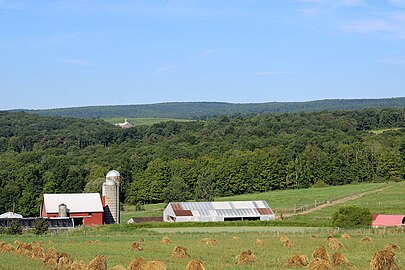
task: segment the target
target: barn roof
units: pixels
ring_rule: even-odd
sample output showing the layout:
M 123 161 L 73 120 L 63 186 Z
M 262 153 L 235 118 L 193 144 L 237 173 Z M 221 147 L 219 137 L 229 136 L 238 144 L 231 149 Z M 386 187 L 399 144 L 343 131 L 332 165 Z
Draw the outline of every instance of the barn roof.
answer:
M 171 207 L 176 216 L 193 216 L 210 217 L 214 216 L 235 217 L 248 217 L 268 215 L 272 215 L 274 213 L 268 205 L 266 201 L 262 200 L 263 201 L 243 201 L 221 202 L 173 202 L 169 203 L 168 207 Z
M 373 220 L 372 225 L 373 227 L 380 226 L 398 226 L 405 225 L 403 222 L 405 222 L 405 215 L 384 215 L 377 214 L 373 215 Z
M 2 219 L 18 219 L 16 218 L 20 219 L 24 217 L 23 216 L 19 214 L 12 212 L 7 212 L 0 215 L 1 220 Z
M 78 212 L 76 213 L 87 212 L 103 212 L 103 208 L 99 193 L 74 193 L 70 194 L 44 194 L 43 199 L 43 203 L 45 206 L 46 213 L 59 213 L 59 204 L 64 204 L 67 206 L 68 212 L 73 213 Z

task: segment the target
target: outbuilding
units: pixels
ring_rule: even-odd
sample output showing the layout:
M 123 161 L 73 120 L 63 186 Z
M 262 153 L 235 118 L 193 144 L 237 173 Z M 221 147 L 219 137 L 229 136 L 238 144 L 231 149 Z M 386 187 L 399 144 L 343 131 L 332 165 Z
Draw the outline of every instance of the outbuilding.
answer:
M 73 193 L 71 194 L 44 194 L 41 207 L 40 215 L 42 218 L 55 219 L 64 219 L 69 218 L 73 219 L 74 226 L 83 225 L 99 225 L 103 224 L 103 215 L 104 211 L 101 199 L 99 193 Z
M 375 227 L 394 227 L 405 226 L 405 215 L 388 215 L 374 214 L 373 217 L 372 226 Z
M 163 220 L 167 222 L 206 222 L 225 221 L 248 220 L 271 220 L 275 219 L 275 215 L 265 200 L 259 201 L 240 201 L 218 202 L 170 202 L 163 212 Z

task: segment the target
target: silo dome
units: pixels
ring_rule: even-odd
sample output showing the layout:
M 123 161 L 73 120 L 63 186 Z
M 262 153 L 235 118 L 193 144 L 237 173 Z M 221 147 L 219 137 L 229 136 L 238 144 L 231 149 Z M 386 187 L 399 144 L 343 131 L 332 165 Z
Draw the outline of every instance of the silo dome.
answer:
M 106 178 L 115 177 L 120 177 L 120 173 L 119 172 L 115 170 L 112 170 L 108 172 L 106 176 Z

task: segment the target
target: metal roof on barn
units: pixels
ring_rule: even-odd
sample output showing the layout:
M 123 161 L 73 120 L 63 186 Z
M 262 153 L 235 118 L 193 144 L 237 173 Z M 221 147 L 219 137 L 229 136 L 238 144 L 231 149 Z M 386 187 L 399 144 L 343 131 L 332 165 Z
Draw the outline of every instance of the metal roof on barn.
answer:
M 176 216 L 191 216 L 198 217 L 196 216 L 205 217 L 219 216 L 228 217 L 249 217 L 267 215 L 272 215 L 273 212 L 265 200 L 259 201 L 243 201 L 221 202 L 173 202 L 169 203 L 168 207 L 171 207 Z
M 74 193 L 70 194 L 43 194 L 43 204 L 45 204 L 46 213 L 59 213 L 59 204 L 64 204 L 67 206 L 68 212 L 72 213 L 91 212 L 102 212 L 104 211 L 99 193 Z

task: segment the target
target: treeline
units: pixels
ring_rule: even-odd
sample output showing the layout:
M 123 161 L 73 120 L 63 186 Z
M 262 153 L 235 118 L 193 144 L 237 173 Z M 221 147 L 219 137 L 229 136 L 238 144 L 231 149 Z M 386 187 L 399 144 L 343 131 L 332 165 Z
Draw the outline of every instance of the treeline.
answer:
M 85 192 L 99 192 L 106 173 L 111 169 L 119 170 L 123 178 L 122 191 L 123 201 L 130 203 L 193 199 L 208 200 L 213 197 L 281 189 L 328 185 L 340 185 L 355 182 L 386 181 L 403 181 L 405 177 L 405 128 L 405 108 L 386 109 L 369 109 L 365 110 L 304 113 L 274 113 L 243 117 L 219 117 L 204 121 L 182 122 L 168 122 L 147 126 L 140 126 L 128 129 L 119 129 L 101 120 L 87 120 L 58 117 L 46 117 L 24 113 L 0 112 L 0 212 L 9 211 L 16 204 L 16 210 L 25 216 L 38 215 L 42 193 Z M 372 129 L 393 129 L 378 135 L 368 131 Z
M 47 116 L 62 116 L 78 118 L 112 118 L 116 117 L 125 118 L 144 118 L 157 117 L 187 119 L 195 119 L 206 120 L 210 118 L 225 115 L 239 115 L 246 116 L 260 113 L 275 112 L 310 112 L 331 110 L 356 110 L 370 108 L 405 107 L 405 96 L 400 98 L 380 99 L 347 99 L 323 100 L 304 102 L 279 102 L 257 103 L 242 104 L 214 102 L 175 102 L 141 105 L 94 106 L 39 110 L 31 110 L 26 112 L 41 114 Z

